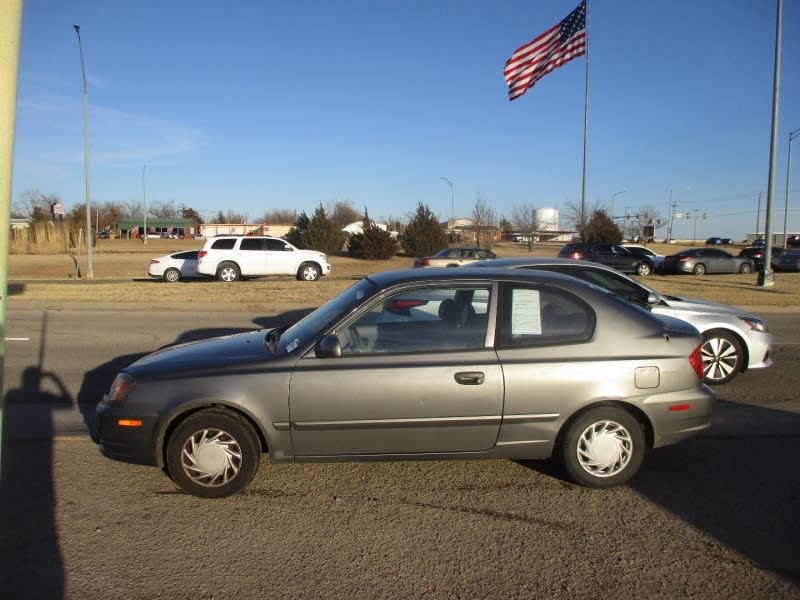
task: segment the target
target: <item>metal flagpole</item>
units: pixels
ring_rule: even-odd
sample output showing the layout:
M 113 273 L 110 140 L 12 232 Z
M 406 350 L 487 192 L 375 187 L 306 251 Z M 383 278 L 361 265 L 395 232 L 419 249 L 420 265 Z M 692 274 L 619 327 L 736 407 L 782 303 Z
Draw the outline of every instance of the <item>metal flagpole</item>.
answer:
M 589 25 L 589 0 L 586 0 L 585 26 L 586 28 L 586 43 L 585 84 L 584 126 L 583 149 L 582 182 L 580 218 L 581 238 L 583 238 L 584 230 L 586 223 L 586 174 L 587 156 L 588 134 L 589 87 L 589 50 L 590 46 Z

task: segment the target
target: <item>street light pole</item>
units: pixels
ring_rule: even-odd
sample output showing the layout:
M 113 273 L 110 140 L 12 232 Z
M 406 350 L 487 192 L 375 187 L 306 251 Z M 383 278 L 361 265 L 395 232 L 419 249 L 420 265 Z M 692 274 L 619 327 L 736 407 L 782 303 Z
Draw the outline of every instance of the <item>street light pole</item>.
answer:
M 451 219 L 454 220 L 454 201 L 453 182 L 449 179 L 445 177 L 440 177 L 440 179 L 447 183 L 450 187 L 451 191 Z
M 794 138 L 800 135 L 800 128 L 799 128 L 789 133 L 789 142 L 787 162 L 787 175 L 786 179 L 785 204 L 783 230 L 783 246 L 786 247 L 787 243 L 788 235 L 787 231 L 788 225 L 789 197 L 791 164 L 791 154 L 792 142 Z
M 89 153 L 88 112 L 88 89 L 85 71 L 84 60 L 80 32 L 80 26 L 76 24 L 73 26 L 78 38 L 83 84 L 84 138 L 85 174 L 86 226 L 87 224 L 87 268 L 86 277 L 91 280 L 93 276 L 92 246 L 94 242 L 91 225 L 91 207 Z
M 147 213 L 146 190 L 146 181 L 145 177 L 146 169 L 146 164 L 143 167 L 143 174 L 142 178 L 143 182 L 143 225 L 144 229 L 143 236 L 143 244 L 146 245 L 147 243 Z
M 614 220 L 614 200 L 616 196 L 624 193 L 628 190 L 620 190 L 622 191 L 615 192 L 611 197 L 611 215 L 612 223 Z

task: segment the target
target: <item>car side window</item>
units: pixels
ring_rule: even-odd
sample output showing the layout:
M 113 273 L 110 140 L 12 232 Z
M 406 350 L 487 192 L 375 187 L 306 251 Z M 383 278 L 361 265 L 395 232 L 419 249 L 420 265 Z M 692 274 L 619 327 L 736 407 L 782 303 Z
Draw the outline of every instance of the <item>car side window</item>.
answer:
M 268 238 L 264 240 L 265 242 L 265 249 L 271 251 L 286 251 L 287 249 L 286 243 L 282 240 Z
M 224 239 L 215 240 L 212 245 L 211 248 L 215 250 L 231 250 L 234 248 L 236 240 L 235 238 L 222 238 Z
M 240 245 L 240 249 L 243 251 L 262 251 L 261 239 L 257 238 L 243 238 Z
M 410 353 L 478 349 L 484 347 L 487 333 L 490 291 L 488 287 L 471 286 L 467 287 L 431 287 L 402 292 L 383 299 L 373 305 L 356 319 L 335 332 L 339 336 L 343 356 L 364 353 Z
M 522 284 L 508 284 L 502 291 L 500 303 L 501 320 L 498 346 L 506 347 L 574 343 L 586 342 L 593 336 L 596 320 L 593 310 L 579 298 L 565 291 L 548 288 L 539 288 Z

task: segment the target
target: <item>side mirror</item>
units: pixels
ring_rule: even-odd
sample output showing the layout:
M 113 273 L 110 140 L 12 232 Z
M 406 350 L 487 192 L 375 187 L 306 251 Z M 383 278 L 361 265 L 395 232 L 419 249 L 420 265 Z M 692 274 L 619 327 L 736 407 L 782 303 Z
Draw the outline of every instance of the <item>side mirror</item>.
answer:
M 294 251 L 294 247 L 290 245 L 286 244 L 284 248 L 285 251 Z
M 340 358 L 342 353 L 340 341 L 337 335 L 333 334 L 328 334 L 321 339 L 317 344 L 315 348 L 315 356 L 318 358 Z
M 659 295 L 655 293 L 651 292 L 650 292 L 647 297 L 647 303 L 650 305 L 655 305 L 660 303 L 661 299 Z

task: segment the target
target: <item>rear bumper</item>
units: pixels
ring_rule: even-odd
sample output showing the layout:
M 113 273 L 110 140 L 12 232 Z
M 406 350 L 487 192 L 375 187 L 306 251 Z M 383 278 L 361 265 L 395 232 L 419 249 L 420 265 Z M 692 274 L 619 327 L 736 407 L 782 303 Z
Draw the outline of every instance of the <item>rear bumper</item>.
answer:
M 653 427 L 653 444 L 654 448 L 673 444 L 693 436 L 710 427 L 713 408 L 716 403 L 715 393 L 705 385 L 696 390 L 689 390 L 656 395 L 645 400 L 643 408 Z

